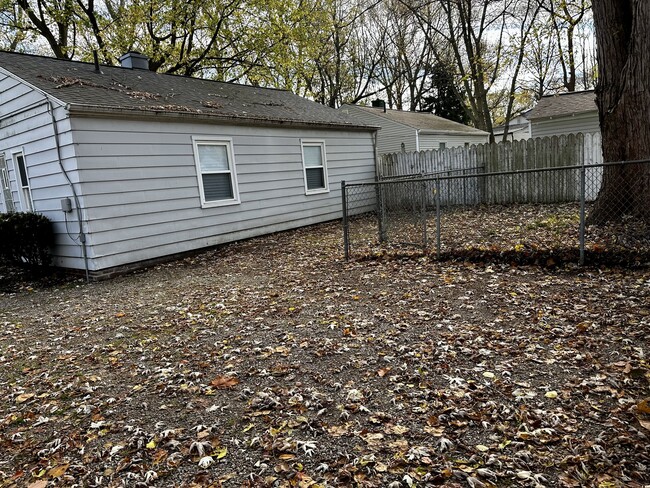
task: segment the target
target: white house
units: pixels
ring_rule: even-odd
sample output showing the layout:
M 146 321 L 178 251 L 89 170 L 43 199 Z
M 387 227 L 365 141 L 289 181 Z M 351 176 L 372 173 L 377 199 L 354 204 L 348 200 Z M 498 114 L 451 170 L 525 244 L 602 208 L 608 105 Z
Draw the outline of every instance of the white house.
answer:
M 380 106 L 367 107 L 355 105 L 344 105 L 339 110 L 363 123 L 380 127 L 377 137 L 377 146 L 378 154 L 394 153 L 402 151 L 407 152 L 446 148 L 485 143 L 489 141 L 489 133 L 427 113 L 386 109 L 384 104 L 375 104 Z
M 341 214 L 340 181 L 357 182 L 375 179 L 375 129 L 338 111 L 282 91 L 155 73 L 147 70 L 147 59 L 135 54 L 123 57 L 123 67 L 110 67 L 0 51 L 0 211 L 35 211 L 53 220 L 57 239 L 53 253 L 54 265 L 88 271 L 90 275 L 101 275 L 146 264 L 168 256 L 240 239 L 339 218 Z
M 528 139 L 530 138 L 530 125 L 525 113 L 522 113 L 511 119 L 508 125 L 507 141 L 516 141 Z M 493 132 L 495 140 L 497 143 L 502 141 L 506 129 L 505 125 L 500 125 L 493 128 Z
M 542 97 L 532 109 L 526 113 L 526 117 L 529 121 L 530 127 L 530 136 L 534 138 L 541 137 L 575 133 L 594 133 L 599 132 L 599 119 L 597 106 L 595 102 L 595 95 L 593 90 L 557 94 Z

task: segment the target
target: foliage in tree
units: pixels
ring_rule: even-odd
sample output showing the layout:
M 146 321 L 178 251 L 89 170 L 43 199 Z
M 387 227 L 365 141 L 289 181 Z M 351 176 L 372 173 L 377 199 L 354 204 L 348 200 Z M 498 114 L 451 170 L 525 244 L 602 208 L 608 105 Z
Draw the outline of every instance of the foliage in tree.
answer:
M 74 41 L 77 27 L 75 15 L 75 0 L 15 0 L 15 4 L 12 9 L 14 23 L 11 27 L 24 35 L 32 32 L 36 33 L 44 39 L 56 57 L 63 59 L 71 59 L 75 56 L 74 47 Z M 7 5 L 3 4 L 5 17 L 8 12 Z
M 548 23 L 540 23 L 534 26 L 531 32 L 530 38 L 524 51 L 523 68 L 527 74 L 526 78 L 521 81 L 525 91 L 531 94 L 534 99 L 538 100 L 548 93 L 558 90 L 560 86 L 558 79 L 559 60 L 558 57 L 556 39 Z
M 467 109 L 459 95 L 459 91 L 455 83 L 456 81 L 454 75 L 444 63 L 437 63 L 431 69 L 431 73 L 428 78 L 428 89 L 422 99 L 421 110 L 426 112 L 430 112 L 441 117 L 454 121 L 465 124 L 469 122 Z
M 509 119 L 526 92 L 538 97 L 550 91 L 589 87 L 596 70 L 592 58 L 589 0 L 340 0 L 0 0 L 0 48 L 43 54 L 53 53 L 58 58 L 91 61 L 95 50 L 104 64 L 115 65 L 123 53 L 133 50 L 146 54 L 154 71 L 283 88 L 333 107 L 346 103 L 356 103 L 373 96 L 385 97 L 390 107 L 408 110 L 422 109 L 427 90 L 431 90 L 432 69 L 443 62 L 454 76 L 455 99 L 463 101 L 467 115 L 455 117 L 489 132 L 497 118 Z

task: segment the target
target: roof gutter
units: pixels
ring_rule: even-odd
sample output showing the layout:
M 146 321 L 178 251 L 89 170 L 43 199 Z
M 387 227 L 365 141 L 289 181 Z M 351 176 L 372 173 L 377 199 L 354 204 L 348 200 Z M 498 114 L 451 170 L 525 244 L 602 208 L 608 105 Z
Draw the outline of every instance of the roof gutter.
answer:
M 152 109 L 134 109 L 95 105 L 84 105 L 73 103 L 67 103 L 66 108 L 71 115 L 86 116 L 102 116 L 141 119 L 148 119 L 154 116 L 158 118 L 165 118 L 171 120 L 203 121 L 212 123 L 223 122 L 238 125 L 247 125 L 251 123 L 266 126 L 272 126 L 310 128 L 343 129 L 358 131 L 373 131 L 380 128 L 376 126 L 322 122 L 292 121 L 255 117 L 248 115 L 221 115 L 208 112 L 198 112 L 168 111 Z

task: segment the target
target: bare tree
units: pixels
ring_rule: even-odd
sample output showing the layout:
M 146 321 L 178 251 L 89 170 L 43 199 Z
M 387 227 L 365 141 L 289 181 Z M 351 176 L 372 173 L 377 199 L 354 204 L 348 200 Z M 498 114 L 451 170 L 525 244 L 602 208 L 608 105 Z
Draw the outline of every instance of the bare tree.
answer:
M 522 0 L 519 4 L 513 6 L 512 16 L 514 23 L 518 28 L 517 33 L 511 36 L 510 44 L 513 58 L 511 65 L 512 72 L 511 77 L 510 84 L 507 89 L 507 97 L 505 115 L 505 126 L 503 136 L 503 140 L 507 142 L 509 125 L 513 113 L 513 109 L 516 97 L 517 84 L 525 53 L 528 40 L 533 29 L 540 9 L 538 3 L 534 0 Z
M 460 83 L 461 97 L 467 100 L 468 115 L 474 126 L 491 133 L 493 124 L 489 96 L 491 90 L 504 74 L 508 67 L 505 50 L 508 23 L 511 19 L 518 0 L 505 0 L 501 2 L 486 0 L 402 0 L 411 8 L 419 22 L 436 59 L 444 57 L 439 48 L 439 38 L 443 39 L 451 53 Z
M 315 99 L 325 105 L 336 107 L 343 103 L 354 103 L 376 92 L 370 88 L 376 71 L 383 54 L 381 45 L 366 24 L 368 14 L 381 0 L 325 0 L 324 10 L 326 18 L 326 26 L 317 35 L 319 51 L 313 61 L 315 68 L 315 75 L 310 83 L 311 91 Z
M 381 62 L 377 77 L 385 89 L 389 106 L 401 109 L 416 110 L 422 105 L 424 93 L 427 89 L 427 83 L 434 60 L 433 53 L 429 46 L 418 22 L 413 13 L 398 0 L 385 0 L 373 10 L 373 18 L 376 24 L 382 26 L 381 30 L 384 34 L 382 39 L 385 55 Z
M 533 28 L 524 52 L 524 56 L 522 68 L 523 72 L 521 83 L 523 89 L 529 92 L 536 101 L 549 92 L 557 91 L 559 87 L 556 74 L 559 67 L 559 62 L 557 54 L 557 45 L 555 41 L 555 36 L 547 24 L 539 22 Z
M 563 88 L 571 92 L 576 91 L 578 76 L 579 58 L 577 50 L 581 24 L 591 10 L 591 0 L 538 0 L 541 7 L 549 14 L 549 22 L 555 37 L 558 59 L 561 70 Z

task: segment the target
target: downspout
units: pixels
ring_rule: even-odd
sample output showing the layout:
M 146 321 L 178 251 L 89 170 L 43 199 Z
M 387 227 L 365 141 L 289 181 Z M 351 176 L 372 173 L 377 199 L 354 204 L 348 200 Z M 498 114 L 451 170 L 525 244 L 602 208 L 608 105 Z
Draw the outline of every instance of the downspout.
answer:
M 378 129 L 374 129 L 372 134 L 373 152 L 374 161 L 375 165 L 375 179 L 376 181 L 382 177 L 380 169 L 380 165 L 381 163 L 378 156 Z
M 383 194 L 381 185 L 377 184 L 376 183 L 375 188 L 377 204 L 377 209 L 379 233 L 379 241 L 383 243 L 386 237 L 385 228 L 385 219 L 384 215 Z M 380 161 L 378 150 L 378 134 L 379 130 L 375 129 L 372 133 L 373 150 L 375 166 L 375 182 L 378 182 L 385 177 L 383 165 L 383 157 Z
M 416 148 L 416 152 L 419 152 L 420 150 L 420 143 L 419 139 L 420 129 L 416 129 L 415 132 L 415 138 Z
M 80 202 L 75 187 L 63 165 L 61 154 L 60 139 L 57 122 L 54 113 L 54 107 L 50 99 L 46 97 L 51 117 L 57 154 L 57 159 L 62 172 L 66 179 L 71 189 L 74 201 L 79 229 L 79 240 L 81 244 L 84 263 L 86 282 L 90 282 L 88 259 L 86 243 L 86 236 L 83 230 L 81 210 Z

